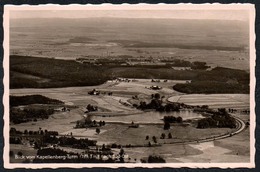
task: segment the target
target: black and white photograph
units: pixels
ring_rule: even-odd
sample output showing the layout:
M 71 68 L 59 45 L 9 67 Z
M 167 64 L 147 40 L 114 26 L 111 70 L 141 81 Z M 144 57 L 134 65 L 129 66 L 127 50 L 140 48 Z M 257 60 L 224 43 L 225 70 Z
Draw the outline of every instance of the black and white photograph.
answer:
M 103 4 L 99 5 L 69 5 L 5 6 L 4 11 L 4 135 L 5 142 L 4 153 L 4 168 L 113 167 L 203 167 L 234 168 L 243 167 L 254 168 L 255 144 L 254 132 L 255 128 L 255 23 L 255 9 L 253 4 L 201 4 L 197 5 L 189 4 L 138 4 L 134 5 L 126 4 L 120 5 Z

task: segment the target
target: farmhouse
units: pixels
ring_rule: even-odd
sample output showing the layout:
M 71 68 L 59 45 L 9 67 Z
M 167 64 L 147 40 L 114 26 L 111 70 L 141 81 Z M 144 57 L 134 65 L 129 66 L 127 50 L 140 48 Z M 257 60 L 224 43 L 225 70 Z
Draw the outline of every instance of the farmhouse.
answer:
M 100 91 L 96 91 L 94 88 L 93 90 L 88 92 L 89 95 L 99 95 L 100 93 Z
M 159 90 L 163 88 L 158 86 L 152 85 L 154 86 L 149 87 L 154 90 Z

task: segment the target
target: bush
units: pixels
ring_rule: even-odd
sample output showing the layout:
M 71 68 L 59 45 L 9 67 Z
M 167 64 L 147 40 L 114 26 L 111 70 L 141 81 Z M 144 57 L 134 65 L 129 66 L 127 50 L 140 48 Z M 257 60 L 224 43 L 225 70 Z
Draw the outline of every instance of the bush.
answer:
M 168 135 L 169 140 L 170 139 L 172 138 L 172 134 L 170 132 Z
M 148 158 L 148 163 L 166 163 L 166 162 L 162 157 L 158 156 L 151 156 L 151 154 Z
M 166 135 L 163 133 L 162 133 L 160 138 L 162 139 L 166 139 L 165 138 Z

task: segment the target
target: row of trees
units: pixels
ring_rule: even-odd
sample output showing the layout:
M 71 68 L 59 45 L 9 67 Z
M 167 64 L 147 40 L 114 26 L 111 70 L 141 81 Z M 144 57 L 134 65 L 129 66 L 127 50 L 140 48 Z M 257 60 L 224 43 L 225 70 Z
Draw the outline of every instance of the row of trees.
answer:
M 166 139 L 166 134 L 164 133 L 162 133 L 160 137 L 160 139 Z M 157 143 L 157 139 L 156 136 L 152 136 L 152 138 L 151 138 L 153 142 L 156 143 Z M 172 134 L 170 133 L 168 133 L 168 139 L 172 139 Z M 145 139 L 148 140 L 150 139 L 150 137 L 147 135 Z M 148 144 L 150 147 L 152 145 L 150 141 L 149 140 Z
M 182 123 L 183 120 L 182 117 L 178 116 L 179 117 L 169 116 L 164 116 L 164 122 L 175 123 Z
M 58 144 L 59 146 L 70 147 L 78 149 L 85 149 L 89 147 L 90 146 L 96 146 L 97 141 L 93 140 L 89 140 L 88 138 L 81 139 L 83 138 L 77 139 L 75 138 L 71 136 L 71 137 L 64 136 L 60 137 L 58 137 L 50 135 L 44 135 L 42 139 L 42 145 L 40 146 L 47 146 L 49 144 Z
M 76 128 L 82 128 L 95 127 L 99 127 L 97 126 L 101 127 L 106 125 L 106 122 L 105 121 L 101 121 L 101 119 L 98 123 L 96 120 L 91 120 L 91 119 L 87 117 L 84 121 L 77 121 L 75 129 Z
M 10 136 L 15 135 L 53 135 L 58 136 L 58 132 L 56 131 L 49 131 L 45 129 L 46 130 L 42 130 L 40 127 L 38 131 L 34 131 L 25 129 L 23 132 L 15 129 L 16 128 L 11 127 L 9 132 L 10 134 Z
M 183 121 L 182 117 L 180 117 L 180 116 L 176 118 L 177 117 L 171 116 L 164 116 L 164 130 L 169 130 L 171 125 L 169 124 L 172 123 L 182 123 Z
M 160 139 L 165 139 L 166 137 L 165 133 L 162 133 Z M 172 134 L 170 133 L 168 133 L 168 139 L 171 139 L 172 138 Z M 154 142 L 156 142 L 156 138 L 154 135 L 152 138 Z M 146 139 L 147 140 L 149 140 L 149 136 L 147 134 Z

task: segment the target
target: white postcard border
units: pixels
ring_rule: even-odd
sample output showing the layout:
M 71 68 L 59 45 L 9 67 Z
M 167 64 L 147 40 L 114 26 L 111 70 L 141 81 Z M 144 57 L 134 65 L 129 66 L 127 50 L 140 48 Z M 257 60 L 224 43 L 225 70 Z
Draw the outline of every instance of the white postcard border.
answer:
M 255 8 L 253 4 L 216 4 L 218 3 L 210 4 L 185 4 L 180 4 L 133 4 L 135 5 L 123 4 L 117 5 L 109 4 L 91 5 L 93 4 L 81 5 L 74 4 L 68 5 L 56 5 L 52 4 L 42 5 L 22 5 L 18 6 L 14 5 L 4 5 L 4 18 L 3 22 L 4 30 L 4 40 L 3 44 L 4 48 L 4 56 L 3 60 L 4 76 L 3 80 L 4 84 L 4 93 L 3 97 L 4 111 L 4 153 L 3 157 L 4 163 L 4 167 L 9 169 L 18 168 L 29 168 L 33 169 L 44 168 L 80 168 L 87 167 L 85 168 L 99 167 L 116 168 L 120 167 L 131 168 L 137 167 L 152 168 L 160 168 L 167 167 L 178 168 L 182 167 L 197 168 L 208 168 L 212 167 L 221 168 L 254 168 L 255 164 L 254 160 L 255 156 L 255 137 L 254 139 L 256 122 L 255 111 L 255 86 L 256 82 L 255 73 L 255 62 L 256 58 L 255 47 Z M 203 9 L 216 10 L 228 10 L 226 9 L 235 10 L 249 10 L 250 14 L 250 162 L 248 163 L 180 163 L 150 164 L 144 163 L 102 164 L 65 163 L 53 164 L 42 164 L 10 163 L 9 152 L 9 15 L 10 11 L 23 10 L 76 10 L 81 10 L 163 10 L 167 9 L 182 10 L 182 9 L 189 10 L 199 10 Z

